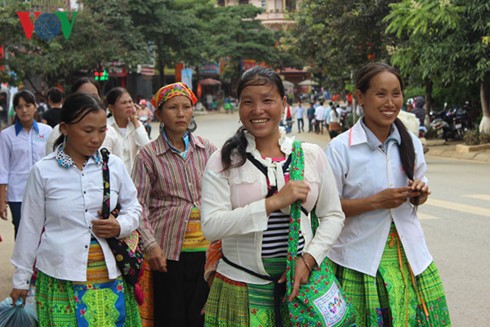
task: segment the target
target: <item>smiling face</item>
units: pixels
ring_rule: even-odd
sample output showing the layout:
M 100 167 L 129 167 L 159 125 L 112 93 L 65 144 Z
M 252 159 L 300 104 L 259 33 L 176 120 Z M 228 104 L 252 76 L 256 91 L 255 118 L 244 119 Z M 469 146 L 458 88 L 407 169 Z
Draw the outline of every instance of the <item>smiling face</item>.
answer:
M 106 123 L 106 111 L 101 109 L 99 110 L 90 112 L 83 117 L 79 122 L 73 124 L 61 123 L 60 128 L 61 132 L 66 136 L 66 142 L 64 150 L 75 162 L 79 161 L 84 162 L 86 158 L 96 153 L 102 144 L 105 138 L 107 128 Z
M 374 76 L 369 83 L 369 88 L 363 93 L 358 90 L 357 95 L 359 100 L 359 104 L 363 106 L 364 112 L 364 123 L 378 138 L 382 143 L 388 137 L 391 127 L 402 107 L 403 103 L 403 94 L 399 80 L 396 75 L 387 71 L 383 71 Z
M 280 133 L 278 128 L 286 103 L 286 98 L 281 96 L 276 86 L 271 84 L 253 86 L 255 85 L 246 86 L 241 92 L 239 106 L 239 115 L 242 123 L 249 133 L 253 135 L 256 140 L 269 137 L 280 137 Z
M 191 101 L 188 97 L 184 96 L 175 96 L 164 102 L 159 109 L 155 111 L 155 113 L 159 121 L 164 124 L 165 132 L 168 134 L 172 134 L 179 137 L 184 135 L 187 131 L 189 125 L 192 119 L 193 109 Z
M 122 93 L 120 97 L 116 100 L 114 104 L 108 106 L 111 111 L 116 119 L 126 120 L 130 118 L 134 113 L 134 105 L 131 97 L 130 94 L 125 92 L 126 93 Z

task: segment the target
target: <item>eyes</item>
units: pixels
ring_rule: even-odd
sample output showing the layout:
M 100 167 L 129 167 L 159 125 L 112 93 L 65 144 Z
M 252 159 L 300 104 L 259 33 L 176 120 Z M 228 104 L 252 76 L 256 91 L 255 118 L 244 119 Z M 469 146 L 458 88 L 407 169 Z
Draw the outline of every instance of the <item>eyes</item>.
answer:
M 259 103 L 270 105 L 274 104 L 276 102 L 275 99 L 271 98 L 265 98 L 261 100 L 256 101 Z M 245 98 L 245 99 L 240 100 L 240 105 L 243 106 L 250 106 L 254 104 L 256 102 L 251 99 L 249 99 Z
M 172 110 L 174 111 L 179 110 L 181 109 L 185 111 L 192 110 L 193 106 L 189 104 L 185 104 L 181 106 L 179 106 L 174 104 L 170 104 L 166 109 L 168 110 Z
M 388 96 L 390 96 L 396 98 L 402 97 L 402 92 L 401 92 L 397 90 L 392 92 L 391 93 L 383 91 L 379 91 L 375 93 L 376 96 L 380 98 L 384 98 Z

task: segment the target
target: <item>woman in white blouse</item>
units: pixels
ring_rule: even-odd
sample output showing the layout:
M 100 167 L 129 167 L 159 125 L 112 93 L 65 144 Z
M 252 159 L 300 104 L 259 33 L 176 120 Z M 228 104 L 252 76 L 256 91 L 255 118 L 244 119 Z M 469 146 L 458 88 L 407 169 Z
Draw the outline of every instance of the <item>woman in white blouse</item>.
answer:
M 122 159 L 127 170 L 130 173 L 137 153 L 142 147 L 150 142 L 148 135 L 145 128 L 139 120 L 138 111 L 142 109 L 139 105 L 135 104 L 127 90 L 121 87 L 117 87 L 110 90 L 105 97 L 108 108 L 112 116 L 108 118 L 107 125 L 113 127 L 113 131 L 108 131 L 106 139 L 103 146 L 108 148 L 111 153 L 117 155 Z
M 117 219 L 112 215 L 107 219 L 101 219 L 103 196 L 102 158 L 99 150 L 106 133 L 106 112 L 99 100 L 87 94 L 74 94 L 66 99 L 61 112 L 60 130 L 62 134 L 56 143 L 56 150 L 36 163 L 30 173 L 24 197 L 21 224 L 12 259 L 15 269 L 11 296 L 14 304 L 20 297 L 25 301 L 34 265 L 37 269 L 36 294 L 37 312 L 40 326 L 62 325 L 67 326 L 141 326 L 141 320 L 131 286 L 124 282 L 106 238 L 127 236 L 138 227 L 141 208 L 136 195 L 136 189 L 121 160 L 110 154 L 108 165 L 110 176 L 110 205 L 113 210 L 118 203 L 122 208 Z
M 222 240 L 223 259 L 219 261 L 206 306 L 205 326 L 217 326 L 219 322 L 231 326 L 275 326 L 273 298 L 273 286 L 270 281 L 256 277 L 224 261 L 228 261 L 259 274 L 280 277 L 279 283 L 284 283 L 288 241 L 289 205 L 297 200 L 302 201 L 304 209 L 311 211 L 315 206 L 320 225 L 316 233 L 312 235 L 310 220 L 302 213 L 299 252 L 303 259 L 296 260 L 294 286 L 290 298 L 295 297 L 300 284 L 308 283 L 312 268 L 324 260 L 329 249 L 341 231 L 344 219 L 331 170 L 321 149 L 316 145 L 304 143 L 305 181 L 289 181 L 288 163 L 292 150 L 293 139 L 287 137 L 278 127 L 287 104 L 283 85 L 279 76 L 272 70 L 257 66 L 245 72 L 239 82 L 237 93 L 240 119 L 243 125 L 232 138 L 228 139 L 222 150 L 215 152 L 208 161 L 203 180 L 202 203 L 202 226 L 205 237 L 211 241 Z M 287 311 L 282 310 L 282 320 L 285 326 L 291 325 Z
M 7 202 L 10 207 L 15 231 L 15 237 L 17 236 L 21 215 L 22 199 L 28 175 L 34 164 L 44 156 L 44 149 L 46 141 L 52 130 L 52 128 L 48 125 L 36 122 L 35 118 L 37 106 L 35 100 L 35 96 L 30 92 L 25 89 L 15 94 L 13 101 L 15 113 L 14 124 L 4 130 L 0 134 L 0 218 L 7 220 Z

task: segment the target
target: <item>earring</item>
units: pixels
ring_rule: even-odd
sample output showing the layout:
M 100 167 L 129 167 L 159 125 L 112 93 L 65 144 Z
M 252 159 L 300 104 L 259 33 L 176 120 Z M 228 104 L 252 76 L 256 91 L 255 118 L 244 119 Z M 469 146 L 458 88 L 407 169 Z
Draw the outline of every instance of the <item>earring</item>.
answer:
M 67 135 L 65 134 L 63 134 L 63 140 L 62 144 L 63 148 L 64 149 L 66 145 Z
M 160 134 L 163 135 L 164 135 L 164 124 L 162 123 L 160 123 L 159 128 Z

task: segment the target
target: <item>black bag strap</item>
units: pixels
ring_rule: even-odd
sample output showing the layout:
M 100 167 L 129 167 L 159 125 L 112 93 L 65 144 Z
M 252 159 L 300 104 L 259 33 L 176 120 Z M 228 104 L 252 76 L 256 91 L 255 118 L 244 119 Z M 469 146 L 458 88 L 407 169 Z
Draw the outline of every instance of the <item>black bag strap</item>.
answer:
M 108 165 L 109 156 L 110 152 L 105 148 L 101 148 L 100 151 L 103 159 L 102 163 L 103 167 L 102 171 L 103 179 L 103 187 L 104 185 L 103 194 L 102 216 L 104 219 L 108 219 L 110 215 L 110 175 Z
M 268 177 L 267 172 L 267 168 L 260 163 L 251 153 L 247 153 L 247 159 L 266 176 L 266 179 Z M 289 168 L 292 159 L 292 155 L 290 154 L 287 159 L 282 166 L 283 173 L 287 172 Z M 277 186 L 275 186 L 270 188 L 266 196 L 267 197 L 269 197 L 273 195 L 276 191 L 277 190 Z M 306 215 L 308 215 L 309 214 L 307 210 L 302 206 L 300 208 L 302 212 Z
M 222 253 L 222 258 L 224 262 L 237 269 L 238 269 L 258 278 L 273 282 L 274 311 L 275 317 L 276 327 L 283 327 L 282 321 L 281 310 L 282 299 L 286 292 L 286 283 L 277 283 L 282 275 L 280 275 L 273 277 L 267 275 L 263 275 L 255 272 L 249 269 L 232 262 Z

